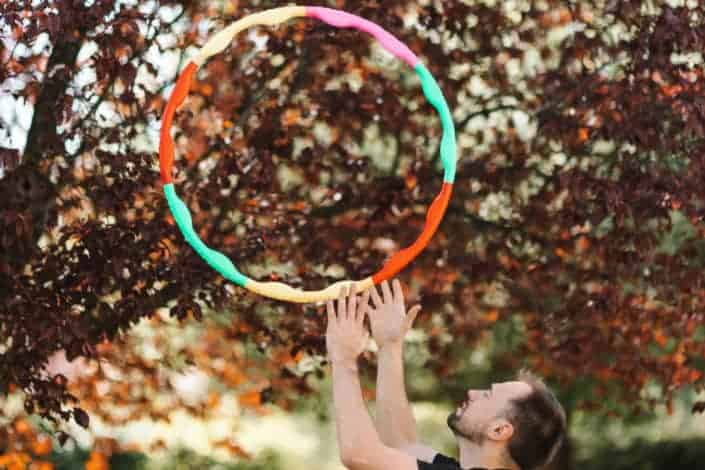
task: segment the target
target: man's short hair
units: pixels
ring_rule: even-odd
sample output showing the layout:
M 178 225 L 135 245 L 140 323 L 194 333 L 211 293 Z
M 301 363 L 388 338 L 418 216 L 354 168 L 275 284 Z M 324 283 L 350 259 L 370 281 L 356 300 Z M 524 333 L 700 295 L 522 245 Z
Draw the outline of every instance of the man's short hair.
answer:
M 554 458 L 562 444 L 566 433 L 566 416 L 562 406 L 551 391 L 540 378 L 525 369 L 519 373 L 517 380 L 524 382 L 531 386 L 532 390 L 529 395 L 513 400 L 506 411 L 506 418 L 513 424 L 514 432 L 508 443 L 508 452 L 513 461 L 523 470 L 532 470 L 546 465 Z

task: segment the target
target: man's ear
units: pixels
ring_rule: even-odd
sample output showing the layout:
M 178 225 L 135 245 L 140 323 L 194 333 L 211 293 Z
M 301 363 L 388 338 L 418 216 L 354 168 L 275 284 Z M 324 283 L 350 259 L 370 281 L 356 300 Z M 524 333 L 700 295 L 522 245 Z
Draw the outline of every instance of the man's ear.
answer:
M 501 418 L 499 419 L 493 420 L 488 428 L 487 434 L 490 439 L 496 441 L 506 441 L 510 439 L 514 433 L 514 428 L 512 424 L 506 419 Z

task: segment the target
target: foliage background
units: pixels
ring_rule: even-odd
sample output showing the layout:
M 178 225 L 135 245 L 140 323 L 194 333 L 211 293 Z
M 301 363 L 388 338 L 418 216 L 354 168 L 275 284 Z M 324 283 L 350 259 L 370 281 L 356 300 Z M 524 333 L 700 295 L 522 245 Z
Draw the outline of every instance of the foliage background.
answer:
M 448 215 L 430 247 L 402 275 L 409 300 L 425 306 L 407 346 L 410 396 L 428 416 L 427 438 L 452 452 L 436 425 L 467 388 L 502 379 L 526 365 L 548 378 L 570 410 L 575 442 L 566 457 L 582 463 L 594 457 L 616 462 L 624 454 L 602 447 L 702 434 L 705 327 L 703 320 L 704 186 L 703 4 L 693 1 L 350 1 L 310 2 L 348 10 L 379 23 L 412 47 L 436 77 L 454 113 L 459 143 L 458 177 Z M 288 3 L 273 1 L 220 1 L 8 0 L 0 4 L 0 163 L 0 379 L 3 463 L 18 465 L 33 455 L 43 463 L 60 442 L 83 447 L 95 469 L 126 451 L 173 454 L 187 440 L 196 455 L 174 454 L 182 460 L 206 458 L 248 459 L 243 417 L 253 413 L 257 427 L 279 412 L 294 418 L 310 407 L 330 427 L 321 307 L 287 305 L 252 296 L 224 282 L 183 243 L 162 198 L 156 155 L 161 114 L 178 72 L 210 34 L 247 13 Z M 417 76 L 362 34 L 302 20 L 243 34 L 201 70 L 173 127 L 178 156 L 175 180 L 204 239 L 233 258 L 242 271 L 255 278 L 281 280 L 310 289 L 374 273 L 389 255 L 413 240 L 440 185 L 438 118 L 421 93 Z M 374 344 L 363 359 L 366 399 L 373 399 Z M 294 448 L 305 447 L 309 427 L 297 439 L 280 438 Z M 54 445 L 47 446 L 40 427 L 56 433 Z

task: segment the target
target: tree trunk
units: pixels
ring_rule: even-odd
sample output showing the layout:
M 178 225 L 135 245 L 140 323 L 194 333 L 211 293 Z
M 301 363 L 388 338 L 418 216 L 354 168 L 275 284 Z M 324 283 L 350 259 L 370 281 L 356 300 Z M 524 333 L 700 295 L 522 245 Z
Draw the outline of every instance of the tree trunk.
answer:
M 39 164 L 45 157 L 63 152 L 63 143 L 57 133 L 57 128 L 61 114 L 61 109 L 58 105 L 74 72 L 74 67 L 82 41 L 80 37 L 71 37 L 70 39 L 59 40 L 54 47 L 48 63 L 42 89 L 34 109 L 32 121 L 20 165 L 16 168 L 6 167 L 7 174 L 0 182 L 0 273 L 8 274 L 28 261 L 36 251 L 38 239 L 44 231 L 48 221 L 50 211 L 56 201 L 56 189 L 49 179 L 41 170 Z

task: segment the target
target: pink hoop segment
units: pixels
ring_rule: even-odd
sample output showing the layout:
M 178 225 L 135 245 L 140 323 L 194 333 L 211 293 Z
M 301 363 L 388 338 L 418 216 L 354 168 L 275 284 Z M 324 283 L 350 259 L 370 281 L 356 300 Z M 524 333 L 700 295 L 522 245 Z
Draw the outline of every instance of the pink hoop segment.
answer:
M 370 21 L 355 15 L 343 11 L 322 7 L 306 7 L 306 13 L 308 17 L 316 18 L 333 26 L 340 27 L 353 27 L 374 36 L 386 49 L 397 57 L 404 61 L 413 68 L 418 64 L 419 58 L 404 44 L 391 34 L 376 24 Z

